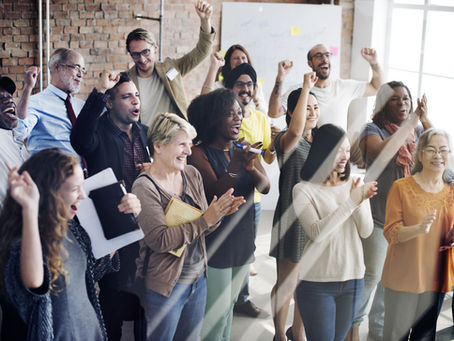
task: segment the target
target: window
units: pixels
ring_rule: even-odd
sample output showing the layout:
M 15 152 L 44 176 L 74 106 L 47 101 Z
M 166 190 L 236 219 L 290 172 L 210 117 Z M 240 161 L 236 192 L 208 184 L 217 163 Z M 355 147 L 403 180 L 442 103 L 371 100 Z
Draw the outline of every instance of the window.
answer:
M 452 100 L 454 93 L 454 46 L 451 42 L 451 35 L 454 30 L 454 1 L 450 0 L 390 0 L 390 21 L 387 45 L 387 79 L 402 81 L 410 88 L 415 104 L 418 97 L 425 93 L 428 98 L 428 112 L 429 118 L 435 126 L 454 133 L 454 112 Z

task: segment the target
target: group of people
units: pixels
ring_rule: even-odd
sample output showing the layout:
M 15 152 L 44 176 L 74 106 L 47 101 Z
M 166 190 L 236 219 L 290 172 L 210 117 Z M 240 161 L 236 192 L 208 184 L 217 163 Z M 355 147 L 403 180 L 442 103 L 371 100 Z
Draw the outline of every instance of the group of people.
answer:
M 156 61 L 158 45 L 151 34 L 140 27 L 129 34 L 125 44 L 135 66 L 123 73 L 104 71 L 85 102 L 73 96 L 80 88 L 85 70 L 84 57 L 74 50 L 60 48 L 53 52 L 48 64 L 52 80 L 45 91 L 32 95 L 39 71 L 36 66 L 26 70 L 22 95 L 16 104 L 13 97 L 17 87 L 9 77 L 0 77 L 0 245 L 2 338 L 6 340 L 87 340 L 121 340 L 123 321 L 134 321 L 135 340 L 230 340 L 233 312 L 262 317 L 264 312 L 249 300 L 249 280 L 260 213 L 260 196 L 276 185 L 280 188 L 271 233 L 270 255 L 276 259 L 277 280 L 270 294 L 276 340 L 359 340 L 359 328 L 373 299 L 369 317 L 369 336 L 377 340 L 434 340 L 437 319 L 444 296 L 454 284 L 452 249 L 454 242 L 454 189 L 449 168 L 451 149 L 449 135 L 429 122 L 425 95 L 418 99 L 415 111 L 410 91 L 402 82 L 384 82 L 375 49 L 365 48 L 360 52 L 373 71 L 370 82 L 330 78 L 331 54 L 321 43 L 308 50 L 307 62 L 312 71 L 304 75 L 302 82 L 282 96 L 283 83 L 294 64 L 289 60 L 280 61 L 274 87 L 267 105 L 248 51 L 242 45 L 233 45 L 224 55 L 214 52 L 201 93 L 187 105 L 182 78 L 209 55 L 215 32 L 211 25 L 212 6 L 201 0 L 194 5 L 200 20 L 200 37 L 195 48 L 180 58 Z M 93 256 L 90 238 L 77 219 L 78 206 L 86 197 L 83 187 L 84 177 L 94 175 L 109 166 L 128 191 L 114 209 L 136 216 L 145 238 L 98 259 Z M 356 133 L 348 124 L 348 106 L 354 98 L 377 95 L 372 121 Z M 182 205 L 195 215 L 170 226 L 165 214 L 172 205 Z M 279 184 L 271 184 L 261 162 L 272 163 L 277 158 L 280 170 Z M 350 156 L 357 165 L 364 163 L 367 172 L 363 181 L 351 171 Z M 287 125 L 282 131 L 268 123 L 267 116 L 276 118 L 284 115 Z M 296 302 L 290 329 L 285 326 L 292 296 Z M 134 290 L 139 279 L 146 285 L 144 293 Z

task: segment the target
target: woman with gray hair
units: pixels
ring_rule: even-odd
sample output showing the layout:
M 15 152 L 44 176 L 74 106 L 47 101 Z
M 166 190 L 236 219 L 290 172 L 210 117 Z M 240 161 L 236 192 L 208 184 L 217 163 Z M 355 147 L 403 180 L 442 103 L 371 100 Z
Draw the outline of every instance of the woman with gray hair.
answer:
M 196 135 L 195 129 L 186 121 L 175 114 L 162 113 L 155 116 L 149 130 L 147 143 L 153 158 L 153 163 L 134 183 L 132 189 L 143 205 L 143 210 L 137 218 L 146 235 L 140 244 L 140 254 L 137 264 L 137 275 L 145 274 L 146 294 L 145 308 L 147 323 L 147 340 L 198 340 L 204 314 L 206 295 L 206 273 L 207 261 L 205 241 L 205 235 L 217 228 L 222 217 L 233 213 L 245 200 L 241 197 L 232 196 L 233 189 L 228 190 L 218 198 L 214 197 L 210 205 L 207 204 L 201 174 L 193 167 L 186 164 L 186 159 L 191 153 L 192 140 Z M 187 207 L 182 212 L 200 210 L 199 218 L 187 219 L 181 211 L 181 223 L 176 226 L 168 226 L 166 215 L 169 208 L 177 202 Z M 174 251 L 183 247 L 182 254 Z
M 384 265 L 381 283 L 385 288 L 385 311 L 384 340 L 408 340 L 411 333 L 410 340 L 435 340 L 435 335 L 439 301 L 443 293 L 449 291 L 454 283 L 454 272 L 452 254 L 452 247 L 454 243 L 454 186 L 447 184 L 451 151 L 448 133 L 438 129 L 430 129 L 421 135 L 415 153 L 415 163 L 411 176 L 395 181 L 388 194 L 384 235 L 389 244 Z
M 387 244 L 383 234 L 383 228 L 385 219 L 386 199 L 389 190 L 394 181 L 403 177 L 410 175 L 410 171 L 413 161 L 413 154 L 419 135 L 432 126 L 427 117 L 427 102 L 425 96 L 418 100 L 418 106 L 414 115 L 410 115 L 413 111 L 412 97 L 409 89 L 403 82 L 391 81 L 381 86 L 377 94 L 372 122 L 366 124 L 360 134 L 359 141 L 360 149 L 368 171 L 381 152 L 386 148 L 393 148 L 392 139 L 397 131 L 406 135 L 401 138 L 404 142 L 397 151 L 386 164 L 382 165 L 383 169 L 377 179 L 379 185 L 377 195 L 370 199 L 371 210 L 374 222 L 374 229 L 370 237 L 362 240 L 366 270 L 364 280 L 364 292 L 360 307 L 355 317 L 351 331 L 347 340 L 359 341 L 359 326 L 366 314 L 368 305 L 374 289 L 376 288 L 374 300 L 369 315 L 369 336 L 377 340 L 383 340 L 384 307 L 383 290 L 379 283 L 380 278 L 386 253 Z

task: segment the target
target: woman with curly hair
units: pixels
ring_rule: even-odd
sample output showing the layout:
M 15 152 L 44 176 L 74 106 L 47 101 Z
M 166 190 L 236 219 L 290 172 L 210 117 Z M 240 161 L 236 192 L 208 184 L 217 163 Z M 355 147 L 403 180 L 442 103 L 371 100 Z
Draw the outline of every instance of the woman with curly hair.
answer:
M 23 164 L 19 170 L 12 168 L 9 177 L 9 190 L 0 215 L 0 265 L 3 276 L 1 283 L 11 307 L 15 309 L 27 326 L 27 340 L 49 340 L 66 339 L 68 335 L 77 340 L 107 340 L 102 316 L 96 291 L 95 284 L 105 273 L 119 269 L 118 257 L 107 256 L 97 260 L 93 256 L 88 235 L 74 218 L 79 204 L 86 196 L 82 187 L 83 181 L 83 173 L 77 158 L 55 149 L 46 149 L 35 154 Z M 118 208 L 121 212 L 139 214 L 140 204 L 135 196 L 128 194 L 122 201 Z

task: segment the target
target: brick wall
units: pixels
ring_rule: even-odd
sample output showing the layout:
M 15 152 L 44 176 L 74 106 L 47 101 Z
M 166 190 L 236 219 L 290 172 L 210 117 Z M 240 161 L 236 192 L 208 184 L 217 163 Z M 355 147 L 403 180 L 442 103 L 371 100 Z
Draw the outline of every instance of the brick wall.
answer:
M 51 0 L 50 18 L 51 44 L 51 53 L 55 48 L 63 47 L 76 49 L 84 56 L 88 72 L 81 92 L 78 96 L 84 99 L 96 83 L 99 72 L 104 69 L 123 71 L 133 64 L 125 49 L 125 38 L 130 31 L 137 27 L 143 27 L 154 33 L 158 37 L 159 23 L 147 20 L 138 21 L 134 18 L 137 13 L 153 17 L 159 16 L 160 0 L 144 0 L 139 2 L 132 0 Z M 9 76 L 16 82 L 20 94 L 24 70 L 31 65 L 38 65 L 38 0 L 2 0 L 0 7 L 0 29 L 1 33 L 0 56 L 0 74 Z M 180 56 L 192 48 L 198 39 L 199 21 L 193 7 L 193 0 L 165 0 L 163 56 Z M 343 29 L 342 38 L 341 75 L 347 78 L 349 74 L 353 23 L 354 0 L 336 0 L 335 3 L 343 6 Z M 188 98 L 191 99 L 199 93 L 209 63 L 208 58 L 185 78 L 185 82 Z M 216 31 L 220 30 L 222 0 L 210 0 L 214 8 L 212 19 L 212 23 Z M 320 1 L 300 0 L 302 1 L 260 1 L 265 2 L 300 3 L 330 3 L 330 0 Z M 219 47 L 219 34 L 215 42 L 215 47 Z M 45 15 L 45 8 L 43 3 L 43 12 Z

